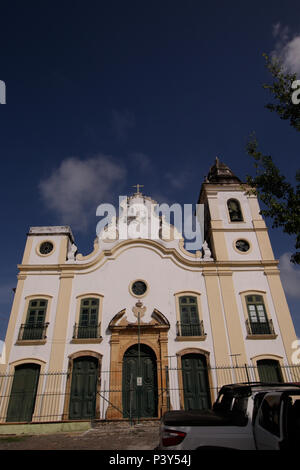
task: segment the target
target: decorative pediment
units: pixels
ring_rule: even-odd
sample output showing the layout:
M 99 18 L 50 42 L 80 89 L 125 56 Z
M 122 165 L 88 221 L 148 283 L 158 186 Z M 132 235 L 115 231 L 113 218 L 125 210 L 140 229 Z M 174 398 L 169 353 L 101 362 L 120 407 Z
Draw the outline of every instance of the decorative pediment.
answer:
M 126 315 L 125 314 L 127 309 L 123 309 L 115 315 L 112 319 L 109 324 L 109 329 L 113 330 L 116 329 L 122 329 L 127 328 L 129 329 L 141 327 L 142 328 L 161 328 L 168 329 L 170 328 L 170 324 L 166 317 L 158 310 L 154 309 L 151 315 L 151 321 L 147 323 L 137 318 L 136 322 L 128 322 Z M 133 308 L 135 315 L 138 316 L 138 312 L 142 314 L 145 310 L 147 308 L 143 306 L 141 302 L 137 302 L 137 303 Z
M 126 311 L 126 309 L 123 309 L 115 315 L 112 319 L 109 324 L 109 327 L 110 329 L 116 326 L 118 326 L 117 324 L 119 320 L 123 317 Z M 122 319 L 124 320 L 126 317 Z
M 169 328 L 170 328 L 170 324 L 166 317 L 158 310 L 156 309 L 155 308 L 151 316 L 152 318 L 151 324 L 157 324 L 155 325 L 165 326 Z

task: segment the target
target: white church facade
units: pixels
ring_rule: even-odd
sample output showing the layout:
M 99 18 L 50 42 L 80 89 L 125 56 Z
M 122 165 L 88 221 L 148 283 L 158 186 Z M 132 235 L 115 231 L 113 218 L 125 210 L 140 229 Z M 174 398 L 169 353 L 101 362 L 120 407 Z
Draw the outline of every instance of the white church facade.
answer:
M 256 196 L 248 193 L 228 167 L 217 159 L 201 188 L 199 201 L 205 208 L 205 245 L 194 253 L 186 251 L 173 226 L 169 238 L 99 238 L 95 240 L 93 252 L 86 256 L 78 254 L 71 229 L 67 226 L 30 227 L 21 264 L 0 367 L 0 397 L 8 397 L 0 402 L 0 420 L 4 422 L 103 419 L 158 418 L 168 409 L 194 409 L 209 408 L 222 384 L 237 381 L 256 380 L 291 381 L 296 379 L 286 366 L 290 364 L 296 336 L 265 223 L 261 216 Z M 151 210 L 156 202 L 138 191 L 126 200 L 127 207 L 138 202 Z

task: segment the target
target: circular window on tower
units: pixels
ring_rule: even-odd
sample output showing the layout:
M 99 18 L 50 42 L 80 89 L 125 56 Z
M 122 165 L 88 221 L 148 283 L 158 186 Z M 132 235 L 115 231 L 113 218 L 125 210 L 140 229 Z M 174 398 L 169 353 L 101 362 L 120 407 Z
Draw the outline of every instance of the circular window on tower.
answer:
M 39 254 L 44 255 L 42 256 L 46 256 L 48 255 L 53 251 L 54 247 L 53 243 L 49 241 L 45 241 L 41 243 L 39 247 Z
M 133 281 L 130 286 L 130 290 L 131 294 L 137 297 L 140 297 L 145 296 L 148 290 L 148 286 L 146 282 L 146 281 L 138 279 L 138 280 Z
M 237 250 L 244 253 L 249 251 L 250 247 L 250 245 L 248 241 L 242 239 L 235 241 L 235 246 Z

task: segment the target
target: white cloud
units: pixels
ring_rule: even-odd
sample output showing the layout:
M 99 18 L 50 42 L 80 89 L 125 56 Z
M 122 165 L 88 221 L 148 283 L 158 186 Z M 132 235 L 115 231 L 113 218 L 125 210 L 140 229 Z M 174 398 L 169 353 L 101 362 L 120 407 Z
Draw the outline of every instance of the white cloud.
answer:
M 96 213 L 96 209 L 99 204 L 105 202 L 112 202 L 112 193 L 116 193 L 116 188 L 120 187 L 122 181 L 126 176 L 126 170 L 121 164 L 113 160 L 112 157 L 101 154 L 90 159 L 82 160 L 76 157 L 68 158 L 62 161 L 59 167 L 46 179 L 40 182 L 39 187 L 42 197 L 47 207 L 55 212 L 59 217 L 60 222 L 64 224 L 69 224 L 76 229 L 80 230 L 85 230 L 91 215 Z
M 300 77 L 300 33 L 295 35 L 292 38 L 288 27 L 284 27 L 280 24 L 282 23 L 278 23 L 273 26 L 273 35 L 276 39 L 275 48 L 270 54 L 280 60 L 286 70 L 291 73 L 295 73 Z
M 300 269 L 290 262 L 291 253 L 284 253 L 280 258 L 279 266 L 280 270 L 282 283 L 286 294 L 291 297 L 298 299 L 300 299 Z

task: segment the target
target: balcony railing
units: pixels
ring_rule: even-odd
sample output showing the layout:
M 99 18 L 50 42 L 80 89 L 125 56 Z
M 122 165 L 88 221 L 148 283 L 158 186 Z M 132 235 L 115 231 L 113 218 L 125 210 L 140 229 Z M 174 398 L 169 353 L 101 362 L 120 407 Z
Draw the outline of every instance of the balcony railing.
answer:
M 49 323 L 29 323 L 25 324 L 21 324 L 21 326 L 19 332 L 18 340 L 20 341 L 27 340 L 42 340 L 46 339 L 46 330 L 49 324 Z
M 101 338 L 101 324 L 96 325 L 90 324 L 85 325 L 77 324 L 75 322 L 73 333 L 73 339 L 97 339 Z
M 203 321 L 201 320 L 200 322 L 196 324 L 186 323 L 177 322 L 177 336 L 205 336 Z
M 275 335 L 275 333 L 272 320 L 267 318 L 265 322 L 252 322 L 251 323 L 249 319 L 246 320 L 246 324 L 247 334 L 250 335 Z

